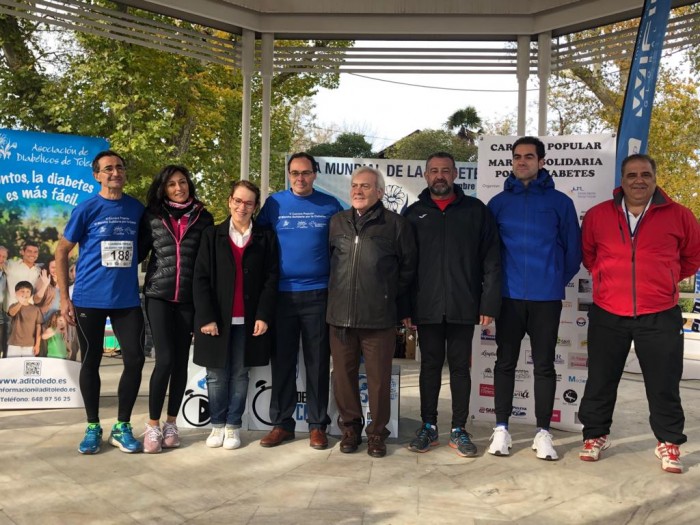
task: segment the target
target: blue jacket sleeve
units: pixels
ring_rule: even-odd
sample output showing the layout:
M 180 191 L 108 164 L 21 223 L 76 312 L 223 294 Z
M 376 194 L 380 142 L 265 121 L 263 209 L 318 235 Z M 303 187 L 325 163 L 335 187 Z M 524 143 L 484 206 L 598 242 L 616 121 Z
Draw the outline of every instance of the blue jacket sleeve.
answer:
M 255 219 L 255 223 L 261 226 L 268 226 L 272 223 L 269 213 L 271 206 L 272 199 L 268 197 L 268 198 L 258 214 Z

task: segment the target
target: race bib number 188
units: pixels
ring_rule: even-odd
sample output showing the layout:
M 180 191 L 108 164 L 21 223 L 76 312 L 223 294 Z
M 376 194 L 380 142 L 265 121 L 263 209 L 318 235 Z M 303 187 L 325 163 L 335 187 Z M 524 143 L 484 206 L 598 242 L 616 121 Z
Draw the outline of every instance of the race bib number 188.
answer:
M 127 268 L 132 266 L 133 252 L 133 241 L 101 241 L 101 258 L 102 266 L 107 267 Z

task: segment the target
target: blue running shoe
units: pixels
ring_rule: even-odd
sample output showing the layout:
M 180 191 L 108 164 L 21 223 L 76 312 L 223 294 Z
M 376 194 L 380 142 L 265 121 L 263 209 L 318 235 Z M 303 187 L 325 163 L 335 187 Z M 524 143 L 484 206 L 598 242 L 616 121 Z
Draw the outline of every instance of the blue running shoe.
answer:
M 122 452 L 131 453 L 142 452 L 143 447 L 141 442 L 134 438 L 131 424 L 122 422 L 114 425 L 111 432 L 109 443 L 114 446 L 119 448 Z
M 84 437 L 80 444 L 78 449 L 81 454 L 96 454 L 100 451 L 100 447 L 103 433 L 102 429 L 99 423 L 90 423 L 87 427 Z
M 477 454 L 477 447 L 471 442 L 471 435 L 462 428 L 456 428 L 451 431 L 449 445 L 451 448 L 456 449 L 458 455 L 462 457 L 475 457 Z
M 431 447 L 439 445 L 439 436 L 437 428 L 429 423 L 425 423 L 421 428 L 416 431 L 416 437 L 409 443 L 408 450 L 421 453 L 427 452 Z

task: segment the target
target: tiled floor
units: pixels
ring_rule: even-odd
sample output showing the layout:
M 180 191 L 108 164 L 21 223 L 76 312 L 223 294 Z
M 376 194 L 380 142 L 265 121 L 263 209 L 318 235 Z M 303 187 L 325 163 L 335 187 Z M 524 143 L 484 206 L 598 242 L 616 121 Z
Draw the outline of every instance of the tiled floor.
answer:
M 405 448 L 419 422 L 418 389 L 418 363 L 396 360 L 402 366 L 401 397 L 401 436 L 390 441 L 388 457 L 372 460 L 363 450 L 351 455 L 340 454 L 335 438 L 327 451 L 311 450 L 304 435 L 275 449 L 264 449 L 257 444 L 263 432 L 243 432 L 243 448 L 233 451 L 205 447 L 206 430 L 184 430 L 183 447 L 156 455 L 127 455 L 106 444 L 97 456 L 83 457 L 76 450 L 84 430 L 83 410 L 7 411 L 0 413 L 0 524 L 169 523 L 382 524 L 499 523 L 547 524 L 578 523 L 700 523 L 700 384 L 691 381 L 681 384 L 689 442 L 682 449 L 686 472 L 680 476 L 664 473 L 653 453 L 655 443 L 648 427 L 646 402 L 640 376 L 626 375 L 622 382 L 613 433 L 613 446 L 599 463 L 584 463 L 577 458 L 581 435 L 554 431 L 560 461 L 538 461 L 530 449 L 534 428 L 523 425 L 512 425 L 513 454 L 505 459 L 484 454 L 491 432 L 491 425 L 480 421 L 469 428 L 481 452 L 476 459 L 459 458 L 447 445 L 449 418 L 441 426 L 442 445 L 423 455 L 410 452 Z M 103 367 L 103 414 L 106 431 L 116 412 L 115 390 L 122 362 L 106 358 Z M 153 363 L 149 361 L 133 420 L 140 432 L 147 415 L 147 378 Z M 441 420 L 449 417 L 448 379 L 446 375 L 440 404 Z

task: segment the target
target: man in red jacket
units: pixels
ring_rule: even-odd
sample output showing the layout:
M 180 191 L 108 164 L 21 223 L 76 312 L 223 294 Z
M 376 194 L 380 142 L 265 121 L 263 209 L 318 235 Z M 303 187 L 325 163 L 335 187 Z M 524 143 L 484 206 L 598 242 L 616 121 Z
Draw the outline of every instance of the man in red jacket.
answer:
M 610 446 L 609 434 L 618 386 L 632 342 L 643 373 L 650 414 L 650 425 L 658 442 L 655 452 L 664 471 L 682 473 L 679 446 L 688 440 L 683 433 L 684 417 L 679 391 L 683 362 L 683 322 L 678 304 L 678 282 L 694 274 L 700 265 L 700 225 L 690 210 L 671 200 L 656 184 L 656 164 L 649 155 L 635 154 L 623 160 L 621 186 L 615 190 L 613 198 L 592 208 L 585 216 L 582 227 L 583 263 L 593 276 L 593 303 L 589 312 L 588 345 L 588 378 L 579 413 L 583 428 L 584 445 L 579 454 L 581 461 L 598 461 L 601 451 Z

